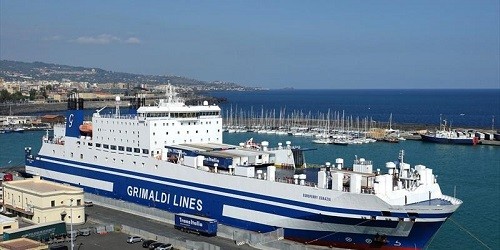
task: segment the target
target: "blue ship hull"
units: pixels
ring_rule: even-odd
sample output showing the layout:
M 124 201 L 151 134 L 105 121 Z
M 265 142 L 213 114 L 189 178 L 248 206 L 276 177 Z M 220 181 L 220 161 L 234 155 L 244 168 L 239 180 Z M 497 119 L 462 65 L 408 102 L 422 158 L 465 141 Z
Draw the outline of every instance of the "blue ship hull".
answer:
M 435 143 L 446 144 L 455 144 L 470 145 L 474 145 L 478 143 L 477 139 L 474 138 L 476 137 L 466 138 L 450 138 L 438 137 L 431 135 L 427 135 L 421 134 L 421 137 L 422 141 Z
M 224 206 L 231 206 L 258 212 L 275 214 L 284 217 L 322 223 L 332 223 L 344 226 L 361 226 L 378 228 L 397 231 L 401 221 L 376 220 L 330 216 L 269 204 L 265 204 L 255 200 L 262 199 L 268 201 L 279 202 L 322 211 L 349 214 L 358 214 L 375 216 L 380 215 L 380 211 L 364 211 L 323 206 L 275 197 L 223 188 L 182 180 L 150 175 L 124 170 L 118 170 L 102 166 L 48 157 L 35 158 L 27 157 L 26 162 L 27 166 L 109 182 L 113 183 L 113 191 L 107 191 L 80 185 L 86 192 L 160 209 L 175 213 L 188 213 L 216 219 L 222 224 L 253 231 L 266 232 L 278 229 L 274 226 L 262 224 L 246 220 L 241 220 L 230 217 L 224 216 Z M 297 229 L 284 227 L 285 238 L 308 244 L 361 249 L 370 248 L 393 249 L 422 249 L 445 221 L 441 220 L 434 222 L 409 222 L 404 226 L 411 228 L 408 236 L 378 236 L 371 233 L 360 233 Z M 444 212 L 443 214 L 420 214 L 419 218 L 446 218 L 452 215 Z M 401 218 L 409 217 L 406 213 L 396 214 L 392 214 Z M 126 177 L 122 174 L 134 175 L 138 178 Z M 72 167 L 68 165 L 84 166 L 86 168 Z M 56 182 L 61 180 L 51 179 Z

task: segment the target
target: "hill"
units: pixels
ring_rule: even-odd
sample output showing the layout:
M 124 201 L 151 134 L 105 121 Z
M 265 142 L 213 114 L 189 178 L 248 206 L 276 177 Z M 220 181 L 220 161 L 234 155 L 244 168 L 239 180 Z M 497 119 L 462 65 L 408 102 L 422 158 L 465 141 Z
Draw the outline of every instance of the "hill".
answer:
M 0 60 L 0 77 L 7 81 L 57 81 L 62 82 L 67 81 L 97 83 L 128 83 L 134 86 L 141 84 L 150 84 L 148 85 L 164 84 L 170 81 L 171 84 L 179 86 L 188 86 L 202 90 L 211 90 L 215 89 L 230 90 L 250 90 L 255 88 L 244 87 L 234 83 L 218 82 L 208 82 L 180 76 L 150 75 L 144 75 L 110 71 L 98 68 L 90 68 L 55 64 L 40 62 L 24 62 L 4 60 Z

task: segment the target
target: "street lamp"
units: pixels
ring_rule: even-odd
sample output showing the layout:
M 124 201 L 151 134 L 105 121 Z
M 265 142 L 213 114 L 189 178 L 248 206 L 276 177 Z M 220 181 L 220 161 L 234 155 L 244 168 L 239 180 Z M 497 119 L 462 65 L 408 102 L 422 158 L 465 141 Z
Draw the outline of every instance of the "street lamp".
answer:
M 73 223 L 72 208 L 73 198 L 71 198 L 70 201 L 70 218 L 71 222 L 70 227 L 71 233 L 70 231 L 71 243 L 71 250 L 75 249 L 74 248 L 74 241 L 73 236 L 74 238 L 73 234 L 74 236 L 73 227 Z

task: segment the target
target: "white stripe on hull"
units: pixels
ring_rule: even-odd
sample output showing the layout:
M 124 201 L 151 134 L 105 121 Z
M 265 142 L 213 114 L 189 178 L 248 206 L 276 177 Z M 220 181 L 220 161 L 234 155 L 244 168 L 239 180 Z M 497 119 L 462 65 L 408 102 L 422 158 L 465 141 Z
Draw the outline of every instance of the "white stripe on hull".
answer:
M 111 182 L 88 178 L 76 175 L 74 175 L 43 169 L 27 165 L 26 167 L 32 168 L 36 172 L 42 176 L 55 180 L 58 180 L 62 182 L 67 183 L 89 187 L 97 189 L 106 191 L 113 192 L 113 188 L 114 184 Z

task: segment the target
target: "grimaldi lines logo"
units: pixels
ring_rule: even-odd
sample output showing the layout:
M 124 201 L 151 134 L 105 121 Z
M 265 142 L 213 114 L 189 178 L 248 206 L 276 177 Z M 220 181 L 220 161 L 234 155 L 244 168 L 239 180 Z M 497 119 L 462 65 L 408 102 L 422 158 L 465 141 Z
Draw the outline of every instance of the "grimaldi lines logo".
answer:
M 176 206 L 176 207 L 187 208 L 187 209 L 201 211 L 203 208 L 203 200 L 187 196 L 177 194 L 173 194 L 156 190 L 150 189 L 134 186 L 128 186 L 126 191 L 129 196 L 152 201 L 165 204 Z

